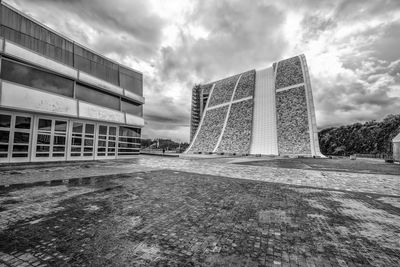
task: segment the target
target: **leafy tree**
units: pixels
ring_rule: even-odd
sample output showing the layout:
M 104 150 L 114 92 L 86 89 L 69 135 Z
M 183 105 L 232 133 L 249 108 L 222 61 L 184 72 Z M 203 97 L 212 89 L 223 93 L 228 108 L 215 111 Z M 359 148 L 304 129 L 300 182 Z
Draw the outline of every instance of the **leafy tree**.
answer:
M 394 115 L 390 114 L 381 121 L 376 121 L 374 120 L 363 123 L 355 123 L 350 125 L 346 125 L 338 127 L 331 127 L 324 129 L 319 132 L 319 139 L 321 151 L 323 154 L 330 155 L 349 155 L 357 153 L 358 154 L 381 154 L 392 155 L 392 140 L 400 131 L 400 114 Z

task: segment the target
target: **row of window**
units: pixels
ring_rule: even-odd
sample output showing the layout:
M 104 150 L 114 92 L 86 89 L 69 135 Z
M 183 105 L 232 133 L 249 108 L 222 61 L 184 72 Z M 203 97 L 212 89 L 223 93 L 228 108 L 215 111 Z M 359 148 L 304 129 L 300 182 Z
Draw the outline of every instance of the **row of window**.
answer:
M 102 157 L 109 157 L 114 158 L 117 156 L 135 155 L 139 153 L 140 145 L 140 138 L 141 130 L 137 128 L 98 124 L 90 122 L 74 121 L 70 121 L 60 118 L 47 118 L 39 117 L 35 118 L 36 125 L 32 132 L 34 116 L 0 113 L 0 161 L 16 161 L 11 159 L 28 160 L 30 152 L 36 159 L 44 159 L 48 158 L 54 160 L 62 158 L 75 159 L 90 159 Z M 33 137 L 31 141 L 31 134 Z
M 0 34 L 5 38 L 36 52 L 51 58 L 62 63 L 73 67 L 116 85 L 124 88 L 139 95 L 143 96 L 143 78 L 141 74 L 129 69 L 123 67 L 87 49 L 56 34 L 5 6 L 1 4 L 1 21 Z
M 7 59 L 2 58 L 1 63 L 1 79 L 17 83 L 36 88 L 58 94 L 70 97 L 74 97 L 74 81 L 70 79 L 62 77 L 52 73 Z M 76 84 L 75 91 L 75 98 L 94 104 L 129 113 L 141 117 L 143 116 L 142 105 L 138 105 L 130 101 L 89 87 L 82 84 Z

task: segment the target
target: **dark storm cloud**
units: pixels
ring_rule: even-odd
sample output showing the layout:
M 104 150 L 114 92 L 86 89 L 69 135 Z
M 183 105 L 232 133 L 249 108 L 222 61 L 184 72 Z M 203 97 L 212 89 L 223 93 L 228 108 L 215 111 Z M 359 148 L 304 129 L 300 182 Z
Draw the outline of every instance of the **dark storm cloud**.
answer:
M 144 132 L 147 137 L 177 137 L 187 140 L 189 135 L 190 105 L 191 88 L 194 84 L 211 81 L 248 70 L 268 67 L 274 61 L 301 53 L 306 53 L 311 75 L 318 126 L 340 125 L 363 120 L 380 119 L 389 113 L 400 113 L 400 93 L 396 92 L 400 86 L 400 14 L 400 0 L 286 0 L 278 1 L 256 0 L 249 1 L 241 0 L 195 0 L 189 10 L 178 17 L 160 18 L 147 0 L 124 0 L 112 1 L 90 0 L 8 0 L 18 5 L 18 8 L 82 44 L 131 66 L 143 66 L 145 95 L 144 116 L 147 122 Z M 178 34 L 172 42 L 165 42 L 166 34 Z M 172 33 L 168 31 L 168 27 L 175 29 Z M 196 36 L 196 30 L 204 33 Z M 295 17 L 291 24 L 286 23 Z
M 207 38 L 195 39 L 182 32 L 180 45 L 176 47 L 166 47 L 162 49 L 162 57 L 160 73 L 164 78 L 177 77 L 184 81 L 195 74 L 201 80 L 196 82 L 208 81 L 257 67 L 264 67 L 281 56 L 286 44 L 279 30 L 284 20 L 284 14 L 274 6 L 268 5 L 263 1 L 252 1 L 251 6 L 245 1 L 197 1 L 192 13 L 188 18 L 188 23 L 202 26 L 208 33 Z
M 66 35 L 75 38 L 99 52 L 104 53 L 118 52 L 122 56 L 132 54 L 132 49 L 136 56 L 143 58 L 150 56 L 157 51 L 161 42 L 161 32 L 164 22 L 161 18 L 153 14 L 150 10 L 150 6 L 146 0 L 127 1 L 129 0 L 112 1 L 92 0 L 91 1 L 79 0 L 70 1 L 36 0 L 33 1 L 13 0 L 21 9 L 33 14 L 34 17 L 48 24 L 56 26 L 58 31 L 62 30 Z M 93 32 L 87 31 L 89 28 L 94 29 L 99 38 L 91 44 L 89 40 L 93 37 Z

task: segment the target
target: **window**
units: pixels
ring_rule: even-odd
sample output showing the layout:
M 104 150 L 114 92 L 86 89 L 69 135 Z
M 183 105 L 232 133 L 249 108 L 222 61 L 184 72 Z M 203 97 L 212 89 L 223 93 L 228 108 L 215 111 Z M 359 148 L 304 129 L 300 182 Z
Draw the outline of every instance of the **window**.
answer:
M 117 127 L 113 126 L 99 125 L 98 139 L 97 150 L 97 156 L 100 157 L 109 156 L 114 157 L 116 152 L 116 137 Z
M 76 44 L 74 46 L 75 51 L 74 58 L 74 62 L 75 66 L 74 67 L 87 73 L 116 85 L 118 85 L 118 64 L 115 63 L 82 47 Z
M 15 119 L 14 128 L 15 128 L 14 132 L 14 136 L 12 150 L 12 157 L 15 158 L 27 158 L 29 154 L 30 135 L 31 123 L 31 117 L 20 116 L 16 116 Z
M 137 128 L 124 127 L 120 127 L 119 130 L 118 152 L 119 157 L 120 156 L 129 155 L 135 155 L 139 154 L 140 146 L 140 139 L 141 129 Z
M 67 65 L 72 66 L 73 54 L 73 43 L 58 35 L 52 32 L 40 25 L 21 15 L 7 7 L 2 5 L 1 24 L 1 28 L 0 32 L 2 36 L 9 40 L 41 54 L 56 60 Z
M 94 143 L 95 125 L 93 124 L 78 122 L 73 122 L 72 132 L 71 147 L 71 157 L 92 157 L 93 155 Z
M 121 103 L 121 109 L 123 112 L 127 112 L 127 113 L 135 115 L 141 117 L 143 116 L 143 107 L 142 105 L 138 105 L 132 102 L 126 100 L 122 100 Z
M 142 74 L 126 68 L 120 66 L 119 70 L 120 80 L 120 87 L 132 92 L 141 96 L 143 95 L 143 78 Z
M 66 96 L 73 97 L 73 89 L 74 83 L 72 80 L 65 78 L 59 76 L 45 71 L 34 68 L 27 65 L 21 64 L 14 61 L 3 59 L 1 66 L 1 77 L 2 79 L 21 84 L 35 88 Z
M 90 103 L 109 108 L 119 110 L 120 101 L 119 97 L 114 96 L 97 90 L 91 88 L 83 85 L 77 84 L 76 87 L 76 98 Z

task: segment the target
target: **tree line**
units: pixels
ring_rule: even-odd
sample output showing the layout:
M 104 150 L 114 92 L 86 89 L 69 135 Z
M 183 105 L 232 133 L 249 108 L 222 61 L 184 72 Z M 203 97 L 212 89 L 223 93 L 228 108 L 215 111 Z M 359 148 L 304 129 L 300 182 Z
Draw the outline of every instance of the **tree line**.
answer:
M 321 152 L 326 155 L 335 155 L 346 156 L 354 154 L 381 154 L 391 156 L 392 154 L 392 140 L 400 131 L 400 114 L 394 115 L 390 114 L 381 121 L 376 121 L 374 120 L 363 123 L 358 123 L 337 127 L 331 127 L 322 130 L 318 133 Z

